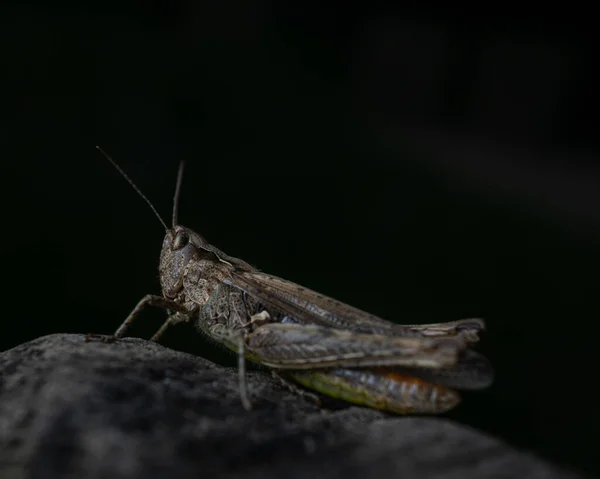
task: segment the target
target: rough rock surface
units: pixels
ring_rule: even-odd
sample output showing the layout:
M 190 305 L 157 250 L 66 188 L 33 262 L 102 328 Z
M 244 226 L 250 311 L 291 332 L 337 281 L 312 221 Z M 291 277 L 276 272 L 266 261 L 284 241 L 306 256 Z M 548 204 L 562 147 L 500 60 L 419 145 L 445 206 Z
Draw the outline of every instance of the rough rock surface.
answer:
M 115 343 L 85 342 L 82 335 L 50 335 L 0 353 L 0 478 L 187 478 L 191 477 L 298 478 L 458 478 L 563 478 L 576 476 L 482 433 L 440 417 L 392 417 L 373 410 L 351 407 L 335 411 L 319 410 L 313 403 L 288 391 L 264 372 L 248 372 L 248 382 L 254 409 L 247 413 L 239 401 L 237 371 L 139 339 L 126 339 Z

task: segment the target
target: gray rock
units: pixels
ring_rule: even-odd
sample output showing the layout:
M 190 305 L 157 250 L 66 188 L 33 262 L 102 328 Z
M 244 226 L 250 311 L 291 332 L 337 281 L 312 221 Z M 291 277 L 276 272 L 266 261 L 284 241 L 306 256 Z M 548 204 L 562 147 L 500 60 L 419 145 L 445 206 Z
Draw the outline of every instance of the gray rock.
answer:
M 289 391 L 264 372 L 248 372 L 248 383 L 254 408 L 250 413 L 243 409 L 239 399 L 237 371 L 144 340 L 127 338 L 116 343 L 85 342 L 83 335 L 50 335 L 0 353 L 0 478 L 186 478 L 190 477 L 299 478 L 461 478 L 563 478 L 576 476 L 482 433 L 440 417 L 394 417 L 372 410 L 352 406 L 338 411 L 320 410 L 313 403 Z

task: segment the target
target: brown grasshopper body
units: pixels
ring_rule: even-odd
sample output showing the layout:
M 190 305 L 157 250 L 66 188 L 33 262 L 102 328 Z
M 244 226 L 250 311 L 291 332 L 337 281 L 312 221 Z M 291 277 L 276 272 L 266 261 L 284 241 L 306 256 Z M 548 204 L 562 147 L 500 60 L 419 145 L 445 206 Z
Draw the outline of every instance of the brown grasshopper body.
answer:
M 198 234 L 178 224 L 175 205 L 172 228 L 167 228 L 160 258 L 159 273 L 163 296 L 144 296 L 113 337 L 120 338 L 144 305 L 149 304 L 165 308 L 172 313 L 151 340 L 157 340 L 170 324 L 193 321 L 205 334 L 238 353 L 241 397 L 245 407 L 250 408 L 244 377 L 245 359 L 269 367 L 281 376 L 328 395 L 358 404 L 398 413 L 437 413 L 447 411 L 458 404 L 460 396 L 454 389 L 479 389 L 489 386 L 493 379 L 492 368 L 484 357 L 469 348 L 484 328 L 483 320 L 473 319 L 425 325 L 398 325 L 374 316 L 286 280 L 263 273 L 245 262 L 227 255 L 208 243 Z M 175 198 L 177 204 L 182 172 L 180 167 Z M 146 199 L 115 163 L 117 168 L 149 204 Z

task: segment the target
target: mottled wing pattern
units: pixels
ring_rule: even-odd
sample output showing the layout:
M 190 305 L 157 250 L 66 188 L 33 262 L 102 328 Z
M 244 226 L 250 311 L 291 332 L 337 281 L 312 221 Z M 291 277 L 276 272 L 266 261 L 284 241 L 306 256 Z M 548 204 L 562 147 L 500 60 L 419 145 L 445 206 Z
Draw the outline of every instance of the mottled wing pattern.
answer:
M 236 271 L 225 282 L 247 292 L 267 306 L 270 306 L 284 313 L 297 322 L 303 324 L 312 324 L 368 334 L 380 334 L 403 337 L 448 337 L 460 335 L 470 344 L 479 341 L 479 333 L 486 328 L 481 319 L 468 319 L 450 322 L 424 325 L 403 325 L 390 322 L 290 281 L 271 275 L 254 271 Z

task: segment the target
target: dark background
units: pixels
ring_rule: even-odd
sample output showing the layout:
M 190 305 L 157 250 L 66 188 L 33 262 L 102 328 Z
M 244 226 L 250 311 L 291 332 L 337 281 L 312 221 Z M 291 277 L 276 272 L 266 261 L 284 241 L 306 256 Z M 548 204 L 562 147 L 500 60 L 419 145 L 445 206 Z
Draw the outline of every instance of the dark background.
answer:
M 596 29 L 583 12 L 538 13 L 530 17 L 493 13 L 468 16 L 452 10 L 391 10 L 372 2 L 360 8 L 311 6 L 300 2 L 180 2 L 131 3 L 112 8 L 104 2 L 76 8 L 4 2 L 0 8 L 2 145 L 1 196 L 3 300 L 1 350 L 45 334 L 64 332 L 112 332 L 144 293 L 160 293 L 156 269 L 164 231 L 147 207 L 94 147 L 98 143 L 114 156 L 169 222 L 177 162 L 186 160 L 180 220 L 223 250 L 266 270 L 397 322 L 434 322 L 484 316 L 490 329 L 481 346 L 498 370 L 496 384 L 488 391 L 466 394 L 463 405 L 449 416 L 556 462 L 598 474 L 600 415 L 597 396 L 599 319 L 600 235 L 600 178 L 597 115 Z M 167 333 L 164 344 L 231 364 L 186 325 Z M 131 334 L 148 337 L 164 317 L 154 310 L 133 328 Z

